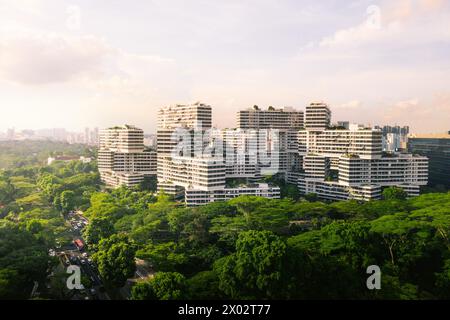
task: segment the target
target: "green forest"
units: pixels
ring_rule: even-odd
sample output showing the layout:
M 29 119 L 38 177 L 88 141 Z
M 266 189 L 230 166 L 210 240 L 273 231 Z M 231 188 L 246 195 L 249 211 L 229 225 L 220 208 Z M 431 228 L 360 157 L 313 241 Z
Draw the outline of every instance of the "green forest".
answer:
M 136 271 L 135 258 L 142 259 L 150 264 L 155 273 L 150 279 L 139 281 L 132 287 L 130 299 L 141 300 L 218 299 L 450 299 L 450 192 L 430 193 L 409 200 L 400 189 L 388 188 L 383 193 L 383 200 L 367 202 L 347 201 L 326 203 L 319 201 L 312 195 L 294 200 L 288 197 L 277 200 L 245 196 L 225 202 L 190 208 L 172 200 L 162 192 L 158 195 L 144 188 L 105 190 L 101 184 L 95 163 L 72 162 L 54 162 L 51 166 L 26 163 L 8 167 L 0 172 L 0 298 L 27 299 L 35 281 L 44 282 L 58 261 L 48 255 L 48 250 L 69 242 L 64 214 L 79 208 L 89 220 L 83 235 L 108 291 L 113 292 L 124 286 Z M 377 264 L 381 269 L 381 290 L 368 290 L 366 268 Z M 15 157 L 10 152 L 7 156 L 2 148 L 1 158 Z M 48 299 L 57 298 L 49 292 Z

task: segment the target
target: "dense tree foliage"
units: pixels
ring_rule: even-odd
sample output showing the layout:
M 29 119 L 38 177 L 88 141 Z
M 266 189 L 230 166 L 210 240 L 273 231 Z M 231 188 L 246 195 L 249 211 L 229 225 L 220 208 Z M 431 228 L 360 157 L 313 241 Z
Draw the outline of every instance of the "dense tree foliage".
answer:
M 132 289 L 132 299 L 137 300 L 176 300 L 186 298 L 185 293 L 187 292 L 186 279 L 182 274 L 174 272 L 162 272 L 156 274 L 153 278 L 145 282 L 138 282 Z
M 70 243 L 72 239 L 69 228 L 62 214 L 89 205 L 91 194 L 99 190 L 99 180 L 95 162 L 86 164 L 79 161 L 65 162 L 55 162 L 49 166 L 45 165 L 47 157 L 62 153 L 70 155 L 92 155 L 93 151 L 81 146 L 44 142 L 22 142 L 2 143 L 0 149 L 0 166 L 7 170 L 0 170 L 0 299 L 5 298 L 24 299 L 29 298 L 35 281 L 39 284 L 40 288 L 45 287 L 46 278 L 52 267 L 57 264 L 57 258 L 49 256 L 49 250 Z
M 136 256 L 149 262 L 157 273 L 182 274 L 186 280 L 176 289 L 181 291 L 180 297 L 198 299 L 208 297 L 212 299 L 233 298 L 263 299 L 268 298 L 295 299 L 333 299 L 337 298 L 356 299 L 411 299 L 446 298 L 449 284 L 448 276 L 450 212 L 450 193 L 428 194 L 412 199 L 404 199 L 396 196 L 385 200 L 362 203 L 351 201 L 328 203 L 286 199 L 272 200 L 255 197 L 240 197 L 225 203 L 213 203 L 202 207 L 188 208 L 170 201 L 162 194 L 157 200 L 137 191 L 119 189 L 109 193 L 96 193 L 92 195 L 90 212 L 91 222 L 101 218 L 109 222 L 108 227 L 98 229 L 110 231 L 93 242 L 117 233 L 125 233 L 137 246 Z M 172 299 L 174 287 L 161 285 L 158 290 L 168 290 L 166 297 L 163 293 L 154 294 L 152 281 L 138 284 L 133 295 L 136 299 Z M 374 264 L 382 267 L 382 291 L 371 291 L 366 288 L 367 267 Z
M 34 166 L 21 165 L 0 172 L 0 298 L 28 298 L 34 281 L 43 281 L 54 261 L 48 254 L 48 249 L 70 241 L 63 215 L 69 211 L 81 209 L 90 221 L 82 233 L 105 283 L 112 288 L 120 288 L 136 272 L 135 258 L 141 258 L 150 265 L 154 272 L 147 280 L 137 282 L 131 290 L 133 299 L 351 299 L 450 299 L 450 193 L 428 193 L 416 198 L 407 199 L 403 191 L 397 188 L 385 188 L 382 200 L 362 203 L 354 200 L 329 203 L 319 201 L 315 193 L 300 198 L 288 185 L 284 186 L 284 198 L 279 200 L 245 196 L 226 202 L 188 208 L 162 193 L 157 196 L 143 186 L 131 189 L 102 190 L 95 164 L 74 162 Z M 378 265 L 382 272 L 382 290 L 367 290 L 367 267 L 371 265 Z
M 0 169 L 10 169 L 23 168 L 29 166 L 43 165 L 47 163 L 47 158 L 51 156 L 65 155 L 72 156 L 82 156 L 91 157 L 95 155 L 96 151 L 81 144 L 70 144 L 62 142 L 42 141 L 0 141 Z
M 108 238 L 105 238 L 100 241 L 96 252 L 93 256 L 94 261 L 96 261 L 101 276 L 107 284 L 115 288 L 119 288 L 125 285 L 127 279 L 132 277 L 134 274 L 136 269 L 135 260 L 135 248 L 133 243 L 125 236 L 120 234 L 121 235 L 114 235 Z

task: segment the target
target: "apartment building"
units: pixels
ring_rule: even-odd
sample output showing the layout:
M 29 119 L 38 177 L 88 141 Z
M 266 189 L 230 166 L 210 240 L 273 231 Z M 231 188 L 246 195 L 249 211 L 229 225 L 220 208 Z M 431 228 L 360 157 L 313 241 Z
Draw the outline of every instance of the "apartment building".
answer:
M 132 187 L 138 185 L 143 182 L 146 177 L 155 176 L 157 169 L 157 156 L 155 150 L 151 150 L 145 147 L 143 142 L 144 138 L 143 130 L 129 125 L 119 126 L 106 129 L 100 131 L 100 138 L 98 156 L 98 167 L 102 181 L 108 186 L 115 188 L 124 185 L 128 187 Z
M 248 178 L 249 183 L 261 175 L 257 162 L 258 151 L 264 139 L 258 139 L 253 133 L 242 130 L 219 130 L 211 128 L 212 118 L 211 107 L 200 103 L 189 105 L 176 105 L 162 108 L 158 114 L 158 129 L 157 138 L 158 164 L 157 173 L 159 190 L 178 198 L 184 198 L 188 205 L 197 205 L 209 202 L 220 201 L 241 194 L 259 194 L 274 197 L 279 196 L 279 187 L 270 187 L 270 194 L 263 185 L 260 190 L 253 183 L 250 187 L 229 188 L 226 184 L 226 179 Z
M 330 126 L 331 120 L 331 112 L 328 105 L 322 102 L 314 102 L 309 105 L 306 108 L 304 125 L 305 129 L 313 131 L 314 130 L 318 130 L 320 131 L 326 129 Z
M 298 179 L 298 186 L 301 193 L 315 193 L 321 198 L 331 200 L 341 200 L 350 199 L 367 200 L 380 198 L 383 187 L 394 186 L 402 187 L 411 196 L 419 195 L 420 187 L 427 184 L 428 170 L 428 159 L 422 156 L 398 153 L 383 153 L 383 132 L 379 129 L 374 129 L 363 126 L 346 125 L 333 128 L 329 126 L 331 116 L 331 112 L 327 105 L 314 103 L 306 108 L 305 121 L 305 130 L 300 130 L 298 137 L 299 154 L 301 158 L 302 169 Z
M 257 106 L 255 106 L 246 110 L 239 111 L 237 115 L 238 128 L 245 129 L 284 129 L 288 128 L 294 130 L 298 130 L 302 128 L 304 123 L 304 114 L 302 111 L 298 111 L 291 107 L 286 107 L 277 109 L 270 106 L 267 110 L 262 110 Z
M 295 109 L 291 107 L 277 108 L 270 107 L 265 111 L 256 106 L 246 110 L 239 111 L 237 115 L 238 129 L 243 130 L 254 130 L 259 133 L 257 145 L 260 152 L 256 162 L 260 164 L 256 169 L 257 174 L 255 179 L 259 179 L 265 175 L 278 174 L 283 175 L 287 182 L 296 183 L 300 166 L 300 160 L 298 152 L 298 131 L 304 127 L 304 112 Z
M 226 201 L 238 197 L 242 195 L 254 196 L 258 196 L 270 199 L 276 199 L 280 198 L 280 188 L 278 187 L 270 186 L 269 184 L 259 183 L 254 184 L 248 184 L 236 187 L 231 187 L 213 190 L 209 190 L 205 191 L 193 189 L 186 189 L 186 204 L 189 206 L 197 206 L 205 204 L 212 202 L 221 201 Z
M 190 184 L 189 178 L 185 172 L 188 165 L 186 163 L 184 169 L 181 164 L 174 162 L 173 156 L 189 158 L 194 156 L 194 136 L 196 131 L 202 135 L 212 127 L 212 110 L 211 106 L 198 102 L 193 104 L 183 105 L 180 104 L 167 106 L 160 109 L 158 113 L 157 145 L 158 163 L 157 173 L 158 185 L 158 190 L 178 198 L 184 197 L 184 188 Z M 177 152 L 178 147 L 182 141 L 187 141 L 189 147 Z M 175 170 L 181 170 L 178 174 Z

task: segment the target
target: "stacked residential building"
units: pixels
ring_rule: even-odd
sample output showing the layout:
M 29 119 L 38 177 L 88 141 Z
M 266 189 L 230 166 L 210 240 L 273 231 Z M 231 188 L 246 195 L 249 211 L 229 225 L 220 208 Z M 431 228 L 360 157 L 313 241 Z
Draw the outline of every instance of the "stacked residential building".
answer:
M 258 150 L 268 150 L 268 157 L 271 161 L 262 161 L 259 157 L 257 162 L 260 164 L 255 171 L 261 173 L 255 177 L 260 178 L 265 174 L 282 174 L 287 182 L 296 184 L 298 177 L 298 173 L 300 169 L 300 160 L 298 152 L 298 131 L 304 127 L 304 112 L 295 109 L 291 107 L 286 107 L 278 109 L 270 107 L 265 111 L 256 106 L 243 111 L 239 111 L 237 116 L 238 124 L 238 130 L 254 130 L 258 131 Z M 264 162 L 270 163 L 264 167 Z M 266 133 L 266 138 L 264 138 L 264 130 Z
M 191 186 L 191 181 L 188 176 L 192 177 L 194 173 L 189 174 L 189 164 L 183 163 L 183 159 L 187 162 L 194 156 L 194 136 L 195 132 L 203 135 L 206 131 L 211 129 L 212 123 L 212 110 L 211 106 L 199 103 L 188 105 L 172 105 L 160 109 L 158 113 L 157 146 L 158 168 L 157 166 L 158 191 L 164 190 L 165 193 L 179 198 L 184 197 L 185 193 L 185 189 Z M 201 162 L 207 171 L 209 164 L 208 159 L 197 158 L 197 161 Z M 184 150 L 176 150 L 183 141 L 189 141 Z
M 383 187 L 396 186 L 403 188 L 411 196 L 419 195 L 420 187 L 427 184 L 428 170 L 428 161 L 426 157 L 409 154 L 393 153 L 384 153 L 382 147 L 382 130 L 360 126 L 350 126 L 330 127 L 331 111 L 325 103 L 313 103 L 306 107 L 305 120 L 305 129 L 299 131 L 299 154 L 302 160 L 302 171 L 298 180 L 299 191 L 304 194 L 313 193 L 317 194 L 320 198 L 332 200 L 344 200 L 349 199 L 368 200 L 380 198 Z
M 279 198 L 281 189 L 265 184 L 254 183 L 250 180 L 256 176 L 256 157 L 260 141 L 254 138 L 254 134 L 238 130 L 220 130 L 212 129 L 212 111 L 210 106 L 199 103 L 190 105 L 175 105 L 162 108 L 158 115 L 157 149 L 158 153 L 158 189 L 173 196 L 185 199 L 186 204 L 193 206 L 211 202 L 227 200 L 242 195 L 257 195 L 272 198 Z M 236 187 L 227 186 L 227 179 L 240 178 L 249 178 L 248 183 L 244 183 Z
M 183 200 L 192 206 L 231 199 L 240 195 L 254 195 L 269 198 L 280 198 L 280 188 L 263 182 L 264 176 L 276 174 L 284 178 L 287 183 L 297 185 L 301 194 L 316 193 L 320 199 L 343 200 L 352 199 L 363 200 L 380 199 L 384 187 L 397 186 L 402 188 L 411 196 L 419 195 L 420 186 L 426 185 L 428 180 L 428 160 L 426 156 L 395 152 L 386 152 L 383 148 L 383 131 L 379 128 L 372 128 L 343 121 L 331 126 L 331 111 L 328 105 L 322 102 L 310 103 L 304 112 L 289 108 L 278 109 L 271 107 L 265 110 L 255 107 L 237 112 L 237 128 L 219 130 L 212 127 L 212 106 L 199 103 L 167 106 L 159 110 L 156 140 L 157 152 L 144 148 L 144 135 L 142 130 L 131 126 L 114 127 L 100 132 L 99 167 L 102 179 L 110 186 L 126 185 L 131 186 L 141 183 L 146 176 L 157 174 L 158 190 Z
M 257 106 L 255 106 L 246 110 L 239 111 L 237 117 L 238 123 L 238 127 L 242 129 L 286 129 L 288 128 L 293 130 L 302 128 L 304 121 L 304 112 L 298 111 L 291 107 L 287 107 L 278 109 L 270 107 L 266 110 L 262 110 Z
M 138 185 L 143 182 L 146 177 L 155 176 L 157 169 L 157 155 L 155 150 L 150 150 L 144 146 L 144 135 L 143 130 L 129 125 L 124 125 L 110 128 L 100 131 L 100 138 L 98 156 L 98 166 L 101 178 L 104 183 L 111 187 L 118 187 L 123 185 L 128 187 L 132 187 Z

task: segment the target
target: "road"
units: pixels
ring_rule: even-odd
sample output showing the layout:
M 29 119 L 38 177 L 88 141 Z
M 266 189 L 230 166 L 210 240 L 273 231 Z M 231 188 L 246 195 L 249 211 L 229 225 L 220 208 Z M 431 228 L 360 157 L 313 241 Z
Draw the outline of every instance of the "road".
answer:
M 91 254 L 85 247 L 80 250 L 74 243 L 57 250 L 55 254 L 59 256 L 62 264 L 66 267 L 70 265 L 76 265 L 80 267 L 82 274 L 88 277 L 92 284 L 91 288 L 79 291 L 85 300 L 110 300 L 110 298 L 104 290 L 103 283 L 99 275 L 97 268 L 91 258 Z M 82 212 L 78 211 L 76 212 L 70 212 L 66 217 L 66 221 L 70 224 L 73 241 L 74 240 L 78 239 L 85 243 L 81 231 L 88 225 L 88 220 L 84 217 Z
M 59 256 L 61 262 L 66 269 L 70 265 L 79 265 L 83 275 L 87 276 L 90 280 L 93 286 L 88 290 L 80 290 L 75 296 L 81 296 L 81 299 L 90 300 L 112 300 L 105 291 L 102 280 L 95 264 L 91 259 L 91 255 L 87 247 L 85 246 L 80 250 L 73 242 L 71 244 L 56 250 L 55 254 Z M 136 281 L 149 279 L 153 277 L 155 273 L 151 266 L 146 262 L 144 260 L 136 259 L 136 271 L 135 276 L 127 281 L 127 284 L 122 288 L 118 290 L 123 299 L 128 299 L 130 296 L 131 287 Z M 73 241 L 78 239 L 85 243 L 82 234 L 82 230 L 88 225 L 89 221 L 83 215 L 81 211 L 71 212 L 64 217 L 69 225 Z

